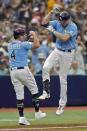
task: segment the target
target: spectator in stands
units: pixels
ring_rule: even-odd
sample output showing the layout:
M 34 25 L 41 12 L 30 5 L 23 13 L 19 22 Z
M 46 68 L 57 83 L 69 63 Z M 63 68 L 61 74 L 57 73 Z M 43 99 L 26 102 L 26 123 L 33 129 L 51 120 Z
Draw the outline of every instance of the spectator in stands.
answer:
M 37 64 L 39 62 L 38 59 L 38 55 L 39 53 L 43 53 L 44 55 L 45 60 L 46 59 L 50 52 L 50 50 L 48 46 L 43 44 L 43 39 L 41 39 L 40 42 L 40 47 L 37 49 L 33 51 L 32 56 L 32 62 L 33 64 Z
M 8 55 L 7 51 L 7 47 L 8 47 L 7 43 L 4 42 L 0 48 L 0 52 L 3 52 L 3 55 L 6 56 Z
M 6 27 L 6 30 L 5 35 L 9 36 L 12 35 L 13 35 L 14 25 L 14 20 L 12 18 L 8 23 Z
M 4 20 L 2 21 L 0 21 L 0 50 L 4 50 L 4 54 L 2 53 L 0 53 L 1 54 L 0 57 L 3 58 L 7 57 L 6 55 L 7 52 L 5 40 L 3 43 L 3 37 L 5 36 L 8 38 L 10 38 L 8 43 L 12 41 L 13 39 L 12 35 L 13 31 L 13 29 L 21 24 L 21 26 L 25 26 L 24 28 L 28 29 L 27 30 L 28 33 L 30 29 L 36 31 L 41 42 L 40 42 L 41 44 L 40 49 L 37 51 L 33 51 L 31 56 L 32 61 L 31 62 L 32 72 L 35 74 L 34 70 L 36 62 L 37 63 L 39 63 L 38 58 L 38 54 L 40 53 L 44 53 L 44 57 L 46 58 L 49 54 L 55 47 L 55 37 L 50 34 L 41 27 L 40 25 L 43 18 L 52 8 L 57 7 L 61 9 L 59 10 L 66 10 L 70 13 L 73 20 L 77 25 L 79 29 L 79 31 L 81 35 L 81 41 L 79 45 L 78 43 L 77 45 L 76 58 L 77 61 L 78 59 L 78 68 L 79 68 L 84 71 L 84 69 L 82 69 L 84 66 L 84 60 L 85 62 L 85 69 L 87 65 L 87 52 L 81 44 L 81 43 L 84 43 L 87 48 L 87 1 L 85 0 L 0 0 L 0 20 Z M 52 73 L 52 74 L 56 74 L 57 69 L 54 66 Z M 57 16 L 53 14 L 51 18 L 52 19 L 56 19 Z M 49 41 L 48 39 L 49 36 Z M 80 41 L 80 40 L 76 40 L 79 41 Z M 84 54 L 84 58 L 83 56 Z M 6 50 L 6 53 L 5 52 Z
M 42 69 L 45 61 L 44 54 L 43 53 L 39 53 L 38 55 L 38 59 L 39 61 L 35 66 L 35 73 L 38 74 L 42 74 Z
M 36 7 L 40 8 L 41 2 L 41 0 L 33 0 L 32 2 L 32 6 L 33 8 Z
M 0 45 L 2 45 L 2 41 L 1 43 L 2 40 L 2 37 L 3 33 L 1 28 L 0 31 Z
M 1 59 L 0 62 L 0 75 L 2 76 L 9 75 L 9 68 L 6 68 L 6 60 L 5 59 Z
M 3 0 L 0 0 L 0 20 L 3 20 L 5 17 L 5 10 L 4 12 L 6 4 L 1 1 Z
M 19 19 L 21 23 L 22 22 L 24 21 L 26 25 L 28 23 L 31 18 L 31 7 L 30 0 L 22 0 L 21 5 L 20 3 L 18 11 L 19 15 Z
M 4 54 L 1 50 L 0 52 L 0 60 L 3 59 L 4 59 Z
M 11 5 L 9 4 L 7 5 L 6 6 L 6 10 L 5 8 L 6 13 L 5 14 L 6 18 L 8 21 L 13 18 L 13 9 Z
M 72 66 L 69 72 L 70 75 L 85 75 L 85 72 L 78 68 L 78 63 L 75 59 L 72 63 Z
M 86 46 L 84 44 L 81 39 L 81 36 L 79 34 L 76 41 L 76 46 L 75 57 L 74 58 L 77 62 L 78 60 L 78 68 L 83 71 L 85 70 L 84 60 L 83 55 L 83 51 L 87 50 L 86 49 Z
M 44 16 L 46 12 L 46 9 L 47 5 L 46 0 L 42 0 L 41 3 L 40 7 L 40 11 L 42 14 L 42 16 Z
M 9 2 L 9 0 L 2 0 L 2 2 L 8 4 Z
M 42 18 L 42 13 L 40 12 L 40 8 L 36 7 L 34 7 L 32 13 L 31 22 L 33 18 L 34 19 L 37 19 L 38 23 L 41 24 Z
M 61 0 L 48 0 L 47 6 L 48 10 L 49 13 L 52 9 L 54 4 L 58 4 L 59 6 L 63 6 L 63 1 Z

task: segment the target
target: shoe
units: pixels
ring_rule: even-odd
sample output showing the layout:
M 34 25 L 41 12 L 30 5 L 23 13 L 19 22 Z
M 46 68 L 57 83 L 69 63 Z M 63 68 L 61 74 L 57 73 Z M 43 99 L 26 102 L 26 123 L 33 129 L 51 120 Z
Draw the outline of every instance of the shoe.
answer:
M 57 111 L 56 110 L 56 115 L 61 115 L 64 111 L 64 107 L 60 106 L 59 107 Z
M 30 124 L 26 119 L 25 117 L 19 117 L 19 122 L 17 122 L 21 125 L 30 125 Z
M 40 110 L 39 112 L 35 112 L 35 119 L 38 120 L 42 118 L 46 117 L 46 113 L 42 113 Z
M 38 98 L 39 100 L 43 100 L 47 98 L 50 98 L 50 94 L 46 94 L 48 93 L 44 90 L 42 95 L 39 97 Z

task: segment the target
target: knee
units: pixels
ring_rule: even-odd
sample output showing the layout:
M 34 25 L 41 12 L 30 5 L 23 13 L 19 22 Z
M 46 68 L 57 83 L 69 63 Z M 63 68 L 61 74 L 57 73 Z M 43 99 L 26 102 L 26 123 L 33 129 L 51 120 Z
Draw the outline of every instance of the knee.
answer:
M 16 92 L 16 96 L 18 100 L 20 100 L 24 99 L 24 92 L 18 93 L 20 92 Z

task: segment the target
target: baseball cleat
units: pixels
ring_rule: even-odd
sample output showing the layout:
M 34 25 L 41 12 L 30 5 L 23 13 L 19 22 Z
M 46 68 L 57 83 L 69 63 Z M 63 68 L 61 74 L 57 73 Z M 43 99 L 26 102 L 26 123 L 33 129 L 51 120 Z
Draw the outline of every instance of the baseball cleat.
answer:
M 19 122 L 17 122 L 21 125 L 30 125 L 30 124 L 26 119 L 25 117 L 19 117 Z
M 39 112 L 35 112 L 35 119 L 38 120 L 42 118 L 46 117 L 46 113 L 42 113 L 40 110 Z
M 46 94 L 48 93 L 45 91 L 43 91 L 43 94 L 39 97 L 38 98 L 39 100 L 43 100 L 47 98 L 50 98 L 50 94 Z
M 64 111 L 64 107 L 60 106 L 59 107 L 57 111 L 56 110 L 56 115 L 61 115 Z

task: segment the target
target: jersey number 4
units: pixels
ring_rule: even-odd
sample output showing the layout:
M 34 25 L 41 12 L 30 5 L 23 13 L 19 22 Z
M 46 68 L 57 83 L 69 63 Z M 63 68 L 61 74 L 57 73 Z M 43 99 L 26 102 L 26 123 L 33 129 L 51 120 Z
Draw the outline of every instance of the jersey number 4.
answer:
M 11 58 L 15 59 L 15 54 L 14 49 L 11 54 Z

